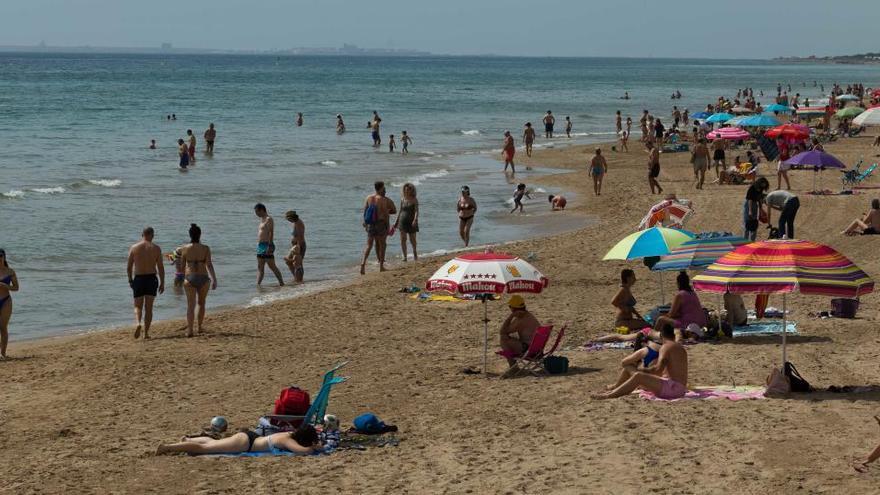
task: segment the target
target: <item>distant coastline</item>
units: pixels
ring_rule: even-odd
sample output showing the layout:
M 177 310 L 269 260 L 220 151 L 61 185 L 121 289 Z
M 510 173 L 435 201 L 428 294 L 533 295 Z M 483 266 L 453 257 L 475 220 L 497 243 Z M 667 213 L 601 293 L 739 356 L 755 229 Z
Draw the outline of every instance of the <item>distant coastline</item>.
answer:
M 362 48 L 355 45 L 345 44 L 341 47 L 305 47 L 271 50 L 241 50 L 186 48 L 178 48 L 166 42 L 158 47 L 105 47 L 83 46 L 53 46 L 42 43 L 37 45 L 0 45 L 0 53 L 56 53 L 79 54 L 130 54 L 159 55 L 163 54 L 184 55 L 264 55 L 287 56 L 359 56 L 368 57 L 372 56 L 383 57 L 425 57 L 435 55 L 429 52 L 411 49 L 379 48 Z
M 863 54 L 832 56 L 818 57 L 814 55 L 807 57 L 779 57 L 772 60 L 787 63 L 815 63 L 867 65 L 880 64 L 880 53 L 865 53 Z

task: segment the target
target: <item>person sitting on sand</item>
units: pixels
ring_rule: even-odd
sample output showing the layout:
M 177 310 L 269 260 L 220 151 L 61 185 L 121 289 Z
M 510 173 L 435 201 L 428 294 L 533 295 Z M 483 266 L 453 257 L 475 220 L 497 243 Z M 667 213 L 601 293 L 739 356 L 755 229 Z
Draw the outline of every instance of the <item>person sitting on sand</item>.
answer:
M 524 354 L 528 349 L 535 332 L 540 325 L 536 317 L 526 309 L 526 305 L 522 296 L 513 294 L 508 303 L 511 313 L 504 322 L 501 327 L 499 335 L 500 339 L 500 345 L 504 351 L 508 351 L 518 356 Z M 511 367 L 515 364 L 515 360 L 508 357 L 508 362 Z
M 748 321 L 748 314 L 743 299 L 739 294 L 735 294 L 728 291 L 723 296 L 723 302 L 727 317 L 727 320 L 731 326 L 745 326 Z
M 608 399 L 626 396 L 639 389 L 653 393 L 658 398 L 668 400 L 681 398 L 687 393 L 688 363 L 687 352 L 683 346 L 676 341 L 676 334 L 672 325 L 666 323 L 660 329 L 663 342 L 659 350 L 659 355 L 652 365 L 634 370 L 628 367 L 623 368 L 620 378 L 626 378 L 623 382 L 611 390 L 601 393 L 591 394 L 592 399 Z
M 631 289 L 637 280 L 634 270 L 628 269 L 623 269 L 620 274 L 621 282 L 620 288 L 611 303 L 618 311 L 615 323 L 615 327 L 626 327 L 631 330 L 639 330 L 650 326 L 643 318 L 635 308 L 637 302 L 632 294 Z
M 552 211 L 560 211 L 564 210 L 567 204 L 567 201 L 565 197 L 561 195 L 549 195 L 548 200 L 551 205 Z
M 700 301 L 690 284 L 690 279 L 685 271 L 681 271 L 676 279 L 679 291 L 674 297 L 668 314 L 658 317 L 654 328 L 657 332 L 666 325 L 672 325 L 676 332 L 676 340 L 681 340 L 689 333 L 694 333 L 696 337 L 702 337 L 702 332 L 688 332 L 688 327 L 693 324 L 701 329 L 707 326 L 707 318 Z
M 880 458 L 880 444 L 863 460 L 858 461 L 854 464 L 853 468 L 857 471 L 861 473 L 867 472 L 869 467 L 868 465 Z M 874 416 L 875 421 L 877 421 L 880 425 L 880 416 Z
M 861 234 L 862 235 L 875 235 L 880 234 L 880 199 L 873 199 L 871 203 L 871 210 L 861 219 L 854 220 L 842 233 L 849 236 Z
M 270 452 L 276 449 L 301 454 L 309 454 L 323 450 L 318 435 L 313 425 L 304 425 L 293 432 L 281 432 L 266 436 L 259 436 L 256 432 L 249 430 L 239 432 L 229 437 L 217 440 L 206 436 L 189 438 L 181 442 L 160 445 L 156 451 L 157 455 L 184 453 L 196 455 L 213 454 L 236 454 L 248 452 Z
M 621 370 L 617 382 L 605 388 L 610 391 L 617 388 L 629 379 L 635 372 L 639 371 L 640 365 L 643 370 L 649 367 L 658 359 L 661 345 L 647 338 L 642 333 L 638 333 L 633 345 L 634 352 L 629 355 L 621 361 Z

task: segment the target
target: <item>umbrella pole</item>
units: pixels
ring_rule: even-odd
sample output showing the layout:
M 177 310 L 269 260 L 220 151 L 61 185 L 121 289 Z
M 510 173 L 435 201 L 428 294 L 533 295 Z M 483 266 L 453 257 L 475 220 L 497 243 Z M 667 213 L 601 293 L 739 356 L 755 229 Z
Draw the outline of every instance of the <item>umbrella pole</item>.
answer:
M 787 315 L 786 310 L 786 294 L 783 294 L 783 301 L 782 310 L 783 314 L 782 321 L 783 328 L 782 337 L 783 367 L 787 361 L 786 342 Z
M 658 271 L 659 280 L 661 296 L 661 302 L 660 304 L 661 306 L 665 304 L 665 293 L 663 281 L 663 271 Z
M 487 368 L 488 339 L 488 325 L 489 321 L 488 316 L 488 310 L 486 298 L 486 295 L 483 295 L 482 299 L 484 310 L 484 337 L 483 341 L 484 347 L 484 351 L 482 363 L 482 369 L 484 376 L 486 376 Z

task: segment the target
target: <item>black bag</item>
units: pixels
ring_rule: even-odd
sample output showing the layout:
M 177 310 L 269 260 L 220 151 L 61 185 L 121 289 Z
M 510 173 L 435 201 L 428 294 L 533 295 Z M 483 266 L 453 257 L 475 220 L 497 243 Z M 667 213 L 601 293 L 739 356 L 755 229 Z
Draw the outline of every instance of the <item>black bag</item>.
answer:
M 569 365 L 569 361 L 567 357 L 561 356 L 550 356 L 544 359 L 543 364 L 546 371 L 550 374 L 562 374 L 567 372 Z
M 801 376 L 793 364 L 789 362 L 785 362 L 784 367 L 784 374 L 789 380 L 792 392 L 812 392 L 813 390 L 812 386 L 804 379 Z

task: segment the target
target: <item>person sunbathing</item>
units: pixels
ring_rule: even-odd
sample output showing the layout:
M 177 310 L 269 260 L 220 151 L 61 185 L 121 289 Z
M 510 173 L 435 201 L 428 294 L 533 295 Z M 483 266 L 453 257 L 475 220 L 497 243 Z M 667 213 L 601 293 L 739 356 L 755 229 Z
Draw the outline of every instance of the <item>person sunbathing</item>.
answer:
M 655 324 L 654 330 L 658 331 L 666 325 L 673 325 L 676 335 L 676 340 L 680 341 L 689 335 L 699 338 L 703 336 L 701 329 L 707 326 L 707 318 L 700 301 L 690 284 L 690 279 L 685 271 L 681 271 L 676 279 L 679 291 L 674 297 L 669 313 L 658 318 Z
M 664 324 L 660 330 L 664 344 L 659 348 L 659 356 L 650 366 L 633 369 L 632 365 L 638 361 L 628 362 L 623 368 L 616 387 L 603 393 L 597 393 L 590 395 L 594 399 L 608 399 L 626 396 L 638 389 L 645 390 L 652 393 L 659 398 L 669 400 L 683 397 L 687 392 L 688 361 L 687 352 L 683 346 L 676 341 L 675 329 L 669 324 Z
M 872 463 L 877 460 L 880 456 L 880 445 L 878 445 L 864 460 L 856 462 L 853 467 L 856 471 L 863 473 L 867 471 L 869 467 L 868 464 Z M 880 416 L 874 416 L 874 418 L 880 425 Z
M 880 199 L 873 199 L 871 203 L 871 210 L 861 219 L 855 220 L 841 233 L 848 236 L 859 235 L 875 235 L 880 234 Z
M 184 453 L 196 455 L 205 454 L 236 454 L 248 452 L 267 452 L 277 449 L 302 454 L 308 454 L 322 450 L 318 434 L 312 425 L 304 425 L 293 432 L 283 432 L 265 436 L 261 436 L 250 430 L 242 431 L 229 437 L 217 440 L 209 437 L 193 437 L 177 443 L 160 445 L 156 451 L 157 455 L 180 453 Z
M 515 295 L 510 298 L 508 303 L 511 313 L 504 322 L 501 327 L 499 336 L 500 344 L 503 350 L 517 356 L 521 356 L 528 350 L 535 332 L 540 325 L 537 319 L 531 312 L 527 311 L 523 296 Z M 508 357 L 508 364 L 512 367 L 516 362 L 516 360 Z
M 639 332 L 633 344 L 634 352 L 621 360 L 621 370 L 617 382 L 611 385 L 606 386 L 606 390 L 612 390 L 618 387 L 628 380 L 633 374 L 641 369 L 646 369 L 654 363 L 659 356 L 659 352 L 661 345 L 648 339 L 645 335 Z

